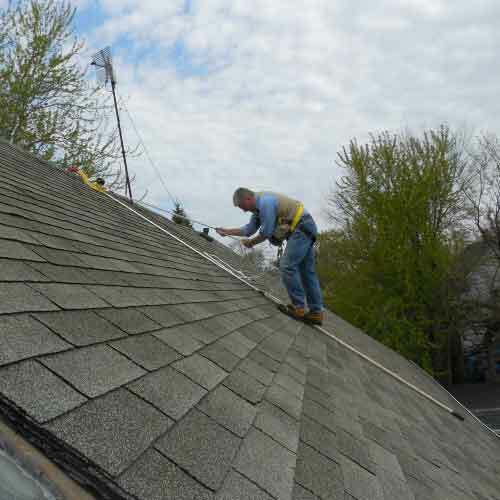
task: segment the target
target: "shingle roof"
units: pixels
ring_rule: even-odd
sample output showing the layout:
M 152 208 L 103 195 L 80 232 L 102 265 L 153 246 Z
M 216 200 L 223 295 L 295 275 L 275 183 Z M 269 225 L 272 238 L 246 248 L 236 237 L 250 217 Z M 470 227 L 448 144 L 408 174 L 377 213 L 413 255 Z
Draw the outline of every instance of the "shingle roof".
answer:
M 469 500 L 500 499 L 500 442 L 468 413 L 463 423 L 318 331 L 295 322 L 277 312 L 269 300 L 107 197 L 84 186 L 80 181 L 3 142 L 0 146 L 2 193 L 0 200 L 0 409 L 3 417 L 98 498 L 248 500 L 380 499 L 401 500 Z M 414 365 L 331 313 L 324 327 L 450 407 L 464 412 L 447 392 Z M 238 267 L 238 257 L 217 242 L 210 243 L 193 232 L 141 209 L 157 222 L 203 251 L 214 253 Z M 276 278 L 262 278 L 260 284 L 281 293 Z

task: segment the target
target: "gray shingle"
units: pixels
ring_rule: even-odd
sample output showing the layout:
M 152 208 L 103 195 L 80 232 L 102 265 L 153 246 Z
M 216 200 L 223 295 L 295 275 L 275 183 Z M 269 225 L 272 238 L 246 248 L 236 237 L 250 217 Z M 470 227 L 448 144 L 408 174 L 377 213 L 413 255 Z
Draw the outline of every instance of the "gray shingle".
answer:
M 318 497 L 309 491 L 305 489 L 301 486 L 299 484 L 295 483 L 292 496 L 292 500 L 320 500 L 319 497 Z M 343 500 L 347 500 L 349 499 L 345 499 Z
M 265 395 L 265 399 L 277 406 L 297 420 L 301 419 L 302 409 L 302 401 L 277 384 L 273 384 L 268 389 Z
M 174 306 L 151 306 L 149 307 L 143 307 L 138 309 L 158 324 L 166 328 L 186 322 L 189 318 L 184 318 Z
M 140 295 L 140 290 L 132 287 L 94 285 L 96 286 L 88 286 L 88 289 L 99 297 L 106 301 L 107 303 L 100 307 L 105 307 L 109 304 L 115 307 L 128 307 L 148 305 L 152 303 L 144 295 Z
M 180 354 L 161 341 L 149 334 L 137 335 L 110 343 L 112 347 L 120 351 L 139 365 L 148 370 L 155 370 L 165 366 L 183 357 Z
M 202 348 L 203 344 L 191 336 L 189 332 L 179 328 L 173 327 L 174 328 L 164 329 L 151 333 L 160 340 L 164 342 L 177 351 L 186 356 L 187 356 Z
M 255 349 L 249 354 L 248 358 L 253 360 L 260 364 L 269 370 L 273 372 L 277 372 L 280 367 L 280 363 L 265 354 L 257 349 Z
M 362 467 L 374 474 L 376 473 L 376 467 L 369 451 L 369 441 L 362 439 L 357 439 L 342 428 L 339 427 L 336 431 L 336 439 L 338 448 L 341 453 L 360 465 Z
M 295 477 L 295 481 L 321 498 L 321 499 L 344 500 L 344 488 L 342 472 L 339 464 L 330 460 L 319 453 L 309 446 L 301 442 L 299 447 Z
M 219 488 L 230 467 L 239 446 L 240 439 L 201 412 L 193 409 L 177 426 L 156 444 L 156 448 L 204 484 L 214 490 Z
M 106 309 L 95 311 L 99 315 L 112 323 L 122 330 L 129 334 L 138 334 L 155 330 L 161 328 L 160 325 L 148 317 L 137 309 Z
M 366 470 L 347 458 L 342 457 L 340 462 L 344 480 L 345 490 L 354 497 L 359 500 L 383 500 L 384 496 L 380 485 L 375 475 L 371 474 Z
M 306 398 L 303 402 L 303 411 L 305 415 L 314 420 L 318 422 L 329 429 L 334 432 L 336 431 L 337 427 L 336 423 L 334 419 L 334 413 L 325 408 L 321 405 L 311 400 Z
M 340 458 L 340 453 L 338 449 L 337 439 L 335 434 L 315 421 L 303 415 L 300 430 L 300 439 L 319 452 L 334 461 L 339 462 Z
M 224 385 L 252 403 L 258 403 L 262 398 L 266 387 L 258 381 L 246 373 L 236 369 L 223 381 Z
M 259 404 L 257 416 L 254 423 L 255 427 L 261 430 L 286 447 L 291 451 L 295 453 L 298 447 L 299 435 L 299 422 L 275 406 L 265 401 Z
M 240 437 L 244 437 L 248 431 L 254 419 L 257 412 L 255 407 L 225 387 L 221 385 L 201 400 L 197 407 L 202 411 L 214 419 L 220 424 L 229 429 Z
M 22 283 L 0 283 L 0 314 L 37 311 L 51 311 L 60 309 L 57 306 L 48 300 L 42 295 L 28 286 Z
M 33 261 L 44 261 L 44 259 L 19 242 L 0 239 L 0 258 L 8 258 L 24 260 Z M 0 236 L 3 236 L 3 229 L 4 228 L 0 227 Z
M 126 471 L 120 477 L 118 482 L 122 488 L 141 499 L 162 500 L 213 500 L 213 495 L 209 490 L 193 479 L 173 463 L 154 449 L 149 449 Z
M 52 284 L 33 284 L 30 286 L 48 298 L 59 306 L 64 309 L 85 309 L 105 307 L 109 305 L 96 295 L 81 285 L 73 284 L 68 284 L 54 283 Z
M 251 375 L 263 384 L 267 386 L 271 384 L 274 376 L 274 373 L 264 367 L 252 359 L 246 358 L 240 364 L 238 368 L 243 371 Z
M 177 327 L 173 327 L 173 329 L 177 330 L 180 335 L 188 335 L 193 338 L 204 344 L 208 344 L 217 340 L 217 336 L 215 335 L 203 326 L 203 321 L 199 321 L 201 322 L 188 323 Z
M 242 444 L 234 465 L 235 469 L 247 477 L 266 491 L 279 500 L 289 500 L 292 492 L 294 471 L 296 460 L 296 456 L 271 438 L 257 429 L 252 428 L 244 440 Z
M 51 332 L 43 325 L 34 319 L 27 315 L 0 317 L 0 365 L 2 365 L 38 355 L 62 351 L 71 347 L 70 345 Z
M 304 385 L 297 381 L 293 378 L 281 372 L 279 372 L 274 379 L 274 383 L 279 384 L 293 394 L 297 398 L 302 400 L 304 393 Z
M 400 500 L 415 500 L 415 496 L 408 485 L 406 481 L 402 481 L 398 476 L 382 468 L 377 474 L 376 478 L 380 485 L 382 492 L 382 498 L 386 499 L 388 498 L 392 498 Z
M 196 404 L 208 392 L 179 372 L 169 367 L 166 367 L 148 375 L 128 386 L 129 389 L 148 401 L 174 419 L 179 419 Z
M 0 223 L 0 235 L 2 238 L 2 242 L 0 243 L 2 246 L 4 242 L 3 238 L 8 239 L 16 240 L 21 242 L 30 243 L 36 243 L 36 240 L 27 232 L 15 227 L 6 226 Z
M 272 500 L 272 497 L 265 492 L 236 471 L 232 470 L 226 478 L 216 497 L 217 500 Z
M 240 358 L 235 355 L 216 342 L 205 347 L 199 351 L 199 354 L 209 359 L 221 367 L 228 372 L 232 371 L 235 366 L 240 362 Z
M 34 315 L 37 319 L 66 340 L 71 343 L 78 346 L 84 346 L 99 342 L 125 337 L 126 334 L 107 321 L 96 314 L 92 311 L 57 311 L 59 312 L 41 313 Z
M 40 361 L 86 395 L 93 397 L 100 395 L 139 377 L 147 372 L 108 346 L 100 345 L 76 349 L 63 353 L 42 357 Z
M 86 399 L 63 381 L 38 363 L 32 360 L 23 362 L 0 369 L 0 392 L 26 411 L 30 416 L 39 422 L 44 422 L 53 418 L 84 403 Z
M 388 471 L 397 476 L 400 480 L 404 481 L 405 478 L 398 461 L 396 456 L 392 453 L 373 441 L 368 440 L 368 450 L 372 458 L 377 466 L 377 470 L 381 470 L 379 469 L 382 468 Z
M 124 389 L 120 389 L 102 397 L 91 400 L 75 410 L 47 424 L 47 428 L 61 439 L 72 446 L 99 465 L 111 475 L 116 475 L 122 472 L 161 435 L 172 425 L 172 421 L 150 405 Z
M 30 281 L 35 282 L 42 281 L 48 281 L 48 278 L 37 271 L 27 264 L 26 263 L 7 259 L 0 259 L 0 281 Z
M 84 264 L 78 257 L 79 254 L 38 246 L 30 246 L 30 249 L 35 253 L 39 255 L 44 259 L 49 262 L 56 265 L 63 266 L 70 266 L 83 267 Z
M 28 265 L 35 269 L 46 277 L 47 277 L 44 281 L 50 281 L 62 283 L 89 284 L 93 282 L 85 272 L 83 269 L 75 267 L 59 266 L 48 263 L 39 263 L 33 262 Z
M 248 339 L 238 332 L 233 332 L 220 340 L 219 343 L 234 354 L 241 358 L 246 357 L 252 350 L 256 345 L 256 344 Z
M 192 355 L 174 363 L 172 366 L 177 370 L 183 373 L 191 379 L 203 387 L 209 390 L 213 389 L 217 385 L 229 374 L 206 358 L 197 354 Z

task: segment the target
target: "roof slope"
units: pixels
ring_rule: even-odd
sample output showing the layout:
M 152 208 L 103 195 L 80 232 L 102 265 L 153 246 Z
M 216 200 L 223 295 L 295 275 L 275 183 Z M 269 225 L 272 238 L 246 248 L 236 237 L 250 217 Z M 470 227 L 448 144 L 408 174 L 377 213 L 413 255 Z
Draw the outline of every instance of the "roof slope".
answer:
M 248 500 L 380 499 L 417 500 L 499 499 L 500 442 L 470 415 L 461 422 L 321 333 L 279 314 L 267 299 L 102 194 L 91 191 L 79 181 L 6 144 L 0 143 L 1 200 L 0 204 L 0 411 L 5 419 L 98 498 Z M 446 404 L 458 409 L 453 399 L 424 372 L 331 313 L 326 328 Z M 225 250 L 164 220 L 160 223 L 187 238 L 201 250 L 210 248 L 226 259 L 233 258 Z

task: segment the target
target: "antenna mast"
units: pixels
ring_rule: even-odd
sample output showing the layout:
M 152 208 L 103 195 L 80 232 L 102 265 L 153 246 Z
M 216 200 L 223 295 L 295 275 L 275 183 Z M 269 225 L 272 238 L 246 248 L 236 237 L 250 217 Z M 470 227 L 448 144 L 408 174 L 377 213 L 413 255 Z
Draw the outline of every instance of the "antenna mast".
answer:
M 118 109 L 115 89 L 116 81 L 112 63 L 111 51 L 109 45 L 95 54 L 92 59 L 91 65 L 95 66 L 98 81 L 106 85 L 108 81 L 111 83 L 113 97 L 116 116 L 120 140 L 126 178 L 126 184 L 125 195 L 127 195 L 127 190 L 130 201 L 133 201 L 129 175 L 122 133 L 119 113 Z

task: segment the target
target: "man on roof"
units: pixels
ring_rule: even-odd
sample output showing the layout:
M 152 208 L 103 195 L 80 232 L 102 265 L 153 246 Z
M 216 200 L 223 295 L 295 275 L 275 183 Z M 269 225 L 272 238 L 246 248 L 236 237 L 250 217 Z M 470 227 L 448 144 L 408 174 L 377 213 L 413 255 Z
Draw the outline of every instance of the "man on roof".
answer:
M 320 286 L 315 270 L 315 254 L 314 245 L 317 235 L 317 227 L 312 217 L 304 208 L 302 203 L 284 195 L 272 192 L 255 192 L 249 189 L 241 187 L 234 192 L 233 199 L 234 206 L 238 207 L 245 212 L 253 212 L 249 223 L 240 228 L 217 228 L 217 233 L 221 236 L 239 236 L 246 237 L 241 243 L 248 249 L 269 239 L 271 244 L 279 246 L 287 239 L 286 248 L 280 262 L 280 269 L 283 282 L 288 292 L 291 302 L 286 306 L 280 306 L 280 310 L 292 317 L 312 324 L 321 325 L 323 318 L 323 304 Z M 260 229 L 259 234 L 253 238 L 249 238 Z M 309 311 L 305 312 L 306 298 Z

